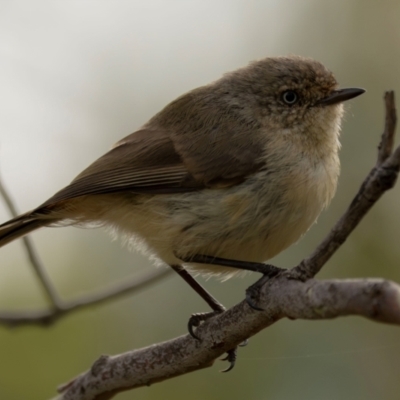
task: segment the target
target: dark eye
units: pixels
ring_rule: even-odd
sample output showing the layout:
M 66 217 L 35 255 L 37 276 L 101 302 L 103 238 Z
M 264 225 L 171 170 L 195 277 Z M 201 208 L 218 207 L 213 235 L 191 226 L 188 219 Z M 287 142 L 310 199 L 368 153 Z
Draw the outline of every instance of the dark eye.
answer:
M 288 90 L 282 93 L 282 101 L 288 105 L 292 105 L 296 103 L 298 101 L 299 97 L 297 93 L 295 91 L 291 90 Z

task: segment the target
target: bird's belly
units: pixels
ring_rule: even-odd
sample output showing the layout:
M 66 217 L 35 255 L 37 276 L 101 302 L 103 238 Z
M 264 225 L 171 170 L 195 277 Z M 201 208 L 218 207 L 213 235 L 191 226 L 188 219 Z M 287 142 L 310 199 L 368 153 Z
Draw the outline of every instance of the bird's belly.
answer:
M 169 265 L 180 263 L 178 256 L 187 257 L 196 254 L 202 254 L 231 259 L 259 262 L 265 261 L 274 256 L 299 239 L 316 219 L 327 201 L 328 193 L 319 185 L 307 185 L 307 180 L 291 186 L 290 192 L 268 182 L 268 177 L 263 180 L 258 177 L 234 188 L 210 190 L 181 194 L 144 197 L 140 204 L 126 211 L 119 227 L 138 243 Z M 200 272 L 229 275 L 238 270 L 212 265 L 191 264 L 190 267 Z M 283 182 L 284 187 L 288 187 L 287 182 Z

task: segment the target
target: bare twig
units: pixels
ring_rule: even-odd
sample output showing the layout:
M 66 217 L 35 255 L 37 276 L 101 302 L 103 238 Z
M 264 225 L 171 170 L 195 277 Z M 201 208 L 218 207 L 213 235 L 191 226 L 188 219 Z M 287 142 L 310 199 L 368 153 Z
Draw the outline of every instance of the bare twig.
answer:
M 148 273 L 133 277 L 125 282 L 117 284 L 98 293 L 86 296 L 74 301 L 64 303 L 59 297 L 56 290 L 51 281 L 42 262 L 39 257 L 30 238 L 26 236 L 21 239 L 22 241 L 30 262 L 50 303 L 50 308 L 46 310 L 18 312 L 0 312 L 0 324 L 12 326 L 29 325 L 47 325 L 53 323 L 67 314 L 78 309 L 85 308 L 118 298 L 124 295 L 131 294 L 164 278 L 172 272 L 170 269 L 154 270 Z M 0 178 L 0 193 L 11 215 L 14 217 L 18 216 L 18 212 L 11 198 Z
M 323 266 L 343 243 L 370 209 L 384 193 L 395 185 L 398 175 L 400 167 L 400 146 L 392 154 L 396 122 L 396 116 L 394 92 L 390 91 L 385 93 L 385 106 L 386 110 L 385 129 L 378 149 L 378 160 L 376 165 L 368 175 L 361 186 L 359 191 L 344 214 L 334 226 L 331 231 L 310 256 L 303 260 L 299 265 L 292 269 L 289 273 L 293 278 L 304 280 L 314 277 L 320 271 Z
M 167 269 L 158 269 L 134 277 L 126 281 L 116 284 L 109 288 L 101 290 L 101 292 L 86 296 L 74 301 L 63 304 L 60 308 L 38 311 L 14 312 L 4 312 L 0 313 L 0 324 L 12 326 L 29 325 L 47 325 L 53 323 L 62 317 L 76 310 L 85 308 L 118 298 L 128 294 L 141 290 L 150 285 L 155 283 L 171 274 L 173 270 Z
M 45 294 L 51 305 L 54 311 L 60 310 L 62 307 L 62 303 L 45 269 L 41 260 L 37 253 L 31 240 L 28 236 L 22 237 L 23 244 L 29 260 L 36 275 L 43 289 Z M 18 213 L 11 198 L 3 184 L 0 178 L 0 193 L 10 213 L 13 217 L 17 217 Z
M 378 156 L 377 165 L 380 165 L 389 157 L 393 150 L 397 118 L 395 104 L 395 97 L 393 91 L 386 92 L 384 97 L 385 103 L 386 114 L 385 119 L 385 126 L 378 149 Z

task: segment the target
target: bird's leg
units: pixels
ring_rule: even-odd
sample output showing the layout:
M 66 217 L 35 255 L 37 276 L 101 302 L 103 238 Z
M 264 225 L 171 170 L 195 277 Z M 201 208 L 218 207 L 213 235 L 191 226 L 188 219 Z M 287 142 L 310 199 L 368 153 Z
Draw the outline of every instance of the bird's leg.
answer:
M 190 263 L 194 263 L 218 265 L 240 269 L 249 271 L 256 272 L 263 274 L 263 277 L 250 287 L 246 291 L 246 301 L 253 309 L 262 311 L 262 309 L 255 304 L 253 300 L 254 294 L 253 292 L 257 291 L 258 284 L 261 280 L 264 281 L 264 277 L 271 278 L 277 275 L 284 270 L 273 265 L 269 264 L 260 263 L 235 260 L 228 259 L 217 257 L 210 256 L 206 255 L 197 254 L 192 256 L 182 259 L 182 261 Z
M 189 320 L 188 325 L 188 330 L 191 336 L 197 339 L 200 339 L 194 332 L 193 328 L 197 327 L 202 322 L 211 317 L 224 311 L 225 311 L 225 307 L 217 300 L 204 288 L 193 278 L 188 271 L 181 266 L 177 265 L 171 265 L 172 269 L 178 273 L 207 303 L 213 311 L 206 313 L 201 313 L 193 314 Z
M 200 325 L 200 323 L 224 311 L 225 311 L 225 307 L 219 302 L 191 276 L 189 272 L 180 265 L 171 265 L 171 268 L 189 284 L 207 303 L 211 307 L 213 311 L 205 313 L 199 313 L 193 314 L 190 318 L 188 322 L 188 330 L 191 336 L 199 341 L 201 339 L 195 334 L 194 329 Z M 237 353 L 237 349 L 235 348 L 227 351 L 227 357 L 222 360 L 227 361 L 230 363 L 229 367 L 221 372 L 227 372 L 231 370 L 234 366 L 236 361 Z

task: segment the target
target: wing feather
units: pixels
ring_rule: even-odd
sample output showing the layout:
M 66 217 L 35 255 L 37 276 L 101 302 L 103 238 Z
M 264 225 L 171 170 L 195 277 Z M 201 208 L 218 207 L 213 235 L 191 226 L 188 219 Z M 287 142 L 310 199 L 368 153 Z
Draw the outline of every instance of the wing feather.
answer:
M 73 180 L 70 185 L 64 188 L 43 204 L 40 208 L 63 201 L 81 196 L 126 191 L 130 191 L 134 193 L 171 193 L 197 190 L 203 186 L 200 182 L 196 182 L 187 169 L 176 151 L 172 142 L 162 130 L 140 130 L 130 135 L 121 141 L 111 150 L 92 164 Z

